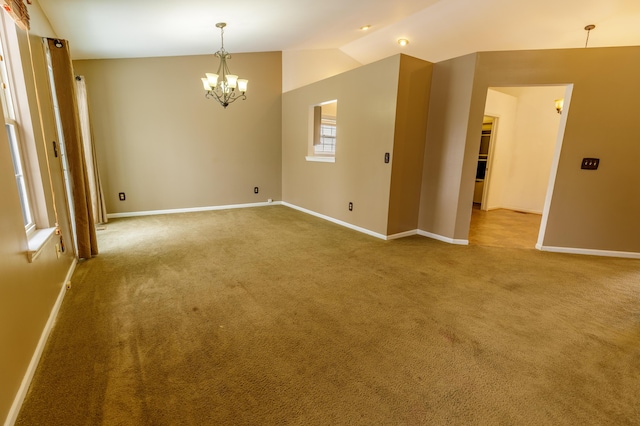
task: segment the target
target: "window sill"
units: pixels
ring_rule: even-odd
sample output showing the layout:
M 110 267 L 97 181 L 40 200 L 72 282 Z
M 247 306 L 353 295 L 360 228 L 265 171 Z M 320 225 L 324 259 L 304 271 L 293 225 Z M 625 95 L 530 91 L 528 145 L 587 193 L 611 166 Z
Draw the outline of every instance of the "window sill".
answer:
M 55 227 L 52 228 L 38 229 L 29 237 L 28 246 L 27 256 L 29 263 L 32 263 L 40 254 L 43 248 L 46 244 L 52 237 L 55 233 L 56 229 Z
M 315 162 L 335 163 L 335 157 L 331 157 L 313 156 L 307 156 L 305 157 L 306 161 Z

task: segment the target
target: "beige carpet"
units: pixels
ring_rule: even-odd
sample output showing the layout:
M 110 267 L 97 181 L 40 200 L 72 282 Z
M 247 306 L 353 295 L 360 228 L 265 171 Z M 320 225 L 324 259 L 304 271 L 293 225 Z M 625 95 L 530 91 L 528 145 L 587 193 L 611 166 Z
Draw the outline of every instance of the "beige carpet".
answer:
M 533 250 L 450 245 L 419 236 L 385 242 L 281 206 L 113 220 L 99 233 L 100 255 L 78 267 L 19 418 L 19 425 L 379 425 L 516 424 L 529 425 L 640 424 L 640 261 L 544 253 Z

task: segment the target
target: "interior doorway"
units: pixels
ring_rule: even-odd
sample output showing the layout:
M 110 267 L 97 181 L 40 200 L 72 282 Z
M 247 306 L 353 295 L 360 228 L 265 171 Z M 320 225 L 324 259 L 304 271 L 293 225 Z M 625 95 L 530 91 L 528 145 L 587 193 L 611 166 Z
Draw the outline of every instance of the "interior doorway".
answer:
M 498 118 L 485 115 L 483 121 L 477 167 L 473 202 L 475 207 L 485 211 L 488 210 L 486 196 L 488 192 L 488 188 L 490 183 L 491 161 L 493 157 L 491 149 L 493 147 L 492 140 L 494 134 L 493 130 L 497 125 Z
M 562 139 L 567 111 L 556 111 L 556 101 L 570 97 L 571 90 L 566 85 L 551 86 L 492 87 L 488 89 L 479 151 L 469 239 L 470 244 L 533 248 L 542 242 L 546 222 L 545 213 L 548 211 Z

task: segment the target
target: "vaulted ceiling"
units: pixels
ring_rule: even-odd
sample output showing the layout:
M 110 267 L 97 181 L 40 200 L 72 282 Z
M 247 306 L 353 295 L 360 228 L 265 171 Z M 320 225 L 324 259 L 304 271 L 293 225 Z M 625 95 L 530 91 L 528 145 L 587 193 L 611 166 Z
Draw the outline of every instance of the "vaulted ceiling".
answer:
M 220 48 L 220 31 L 214 26 L 218 22 L 226 22 L 225 47 L 229 53 L 318 49 L 340 49 L 361 63 L 365 64 L 400 52 L 434 62 L 478 51 L 565 48 L 584 48 L 587 37 L 586 25 L 595 23 L 596 27 L 589 35 L 588 47 L 640 45 L 640 0 L 325 0 L 319 1 L 295 0 L 38 0 L 58 37 L 69 39 L 74 59 L 114 58 L 211 54 Z M 396 43 L 398 38 L 406 38 L 411 43 L 403 48 Z M 364 25 L 372 26 L 367 32 L 359 29 Z

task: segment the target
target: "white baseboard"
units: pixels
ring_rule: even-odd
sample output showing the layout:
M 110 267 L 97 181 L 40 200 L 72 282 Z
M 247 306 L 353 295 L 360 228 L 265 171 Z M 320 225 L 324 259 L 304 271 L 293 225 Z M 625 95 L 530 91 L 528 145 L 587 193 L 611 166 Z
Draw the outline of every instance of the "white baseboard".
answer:
M 516 212 L 526 213 L 533 214 L 542 215 L 543 213 L 542 211 L 523 208 L 516 207 L 503 206 L 499 207 L 495 207 L 490 210 L 500 209 L 504 209 L 509 210 Z
M 113 213 L 107 214 L 107 218 L 121 218 L 143 216 L 169 214 L 186 213 L 193 212 L 208 211 L 221 210 L 242 208 L 259 207 L 283 204 L 279 201 L 273 201 L 271 202 L 263 202 L 257 203 L 239 204 L 216 206 L 197 207 L 191 208 L 171 209 L 163 210 L 141 211 L 135 212 Z
M 425 231 L 421 230 L 417 230 L 418 236 L 419 235 L 438 240 L 439 241 L 446 242 L 451 244 L 460 245 L 468 245 L 470 241 L 466 240 L 458 239 L 454 239 Z
M 467 245 L 469 244 L 468 240 L 453 239 L 439 235 L 420 230 L 412 230 L 387 236 L 369 230 L 316 212 L 288 203 L 283 201 L 281 204 L 294 209 L 329 221 L 337 224 L 380 239 L 387 240 L 392 240 L 414 235 L 419 235 L 445 242 L 458 245 Z
M 516 207 L 502 206 L 490 206 L 486 208 L 486 211 L 491 211 L 503 209 L 504 210 L 508 210 L 516 212 L 535 214 L 542 215 L 543 213 L 542 211 L 523 208 Z
M 415 229 L 413 230 L 407 231 L 400 233 L 389 235 L 385 239 L 390 240 L 402 238 L 410 236 L 417 235 L 419 230 Z
M 613 251 L 603 250 L 588 249 L 572 248 L 563 247 L 543 246 L 539 244 L 536 244 L 535 248 L 541 251 L 570 254 L 591 255 L 595 256 L 616 257 L 625 258 L 640 259 L 640 253 L 632 252 Z
M 107 214 L 107 218 L 119 218 L 154 215 L 183 213 L 205 211 L 221 210 L 242 208 L 261 207 L 275 205 L 282 205 L 323 219 L 365 234 L 384 240 L 392 240 L 414 235 L 419 235 L 455 245 L 469 245 L 469 241 L 465 239 L 455 239 L 421 230 L 412 230 L 387 236 L 310 210 L 282 201 L 266 202 L 189 208 L 146 211 Z M 627 258 L 640 259 L 640 253 L 574 248 L 543 246 L 536 244 L 536 249 L 543 251 L 572 254 Z M 537 214 L 542 214 L 536 211 L 509 207 L 496 207 L 496 209 L 506 209 L 528 213 Z M 54 308 L 56 313 L 59 306 Z M 5 422 L 5 426 L 9 424 Z
M 386 240 L 389 238 L 382 234 L 351 224 L 328 216 L 306 209 L 283 201 L 281 204 L 287 207 L 309 214 L 351 229 L 380 239 Z
M 53 306 L 46 324 L 43 330 L 20 387 L 15 397 L 4 424 L 4 426 L 14 426 L 32 380 L 38 365 L 48 338 L 52 329 L 54 324 L 67 289 L 67 285 L 70 281 L 78 261 L 74 258 L 72 263 L 63 282 L 57 299 Z

